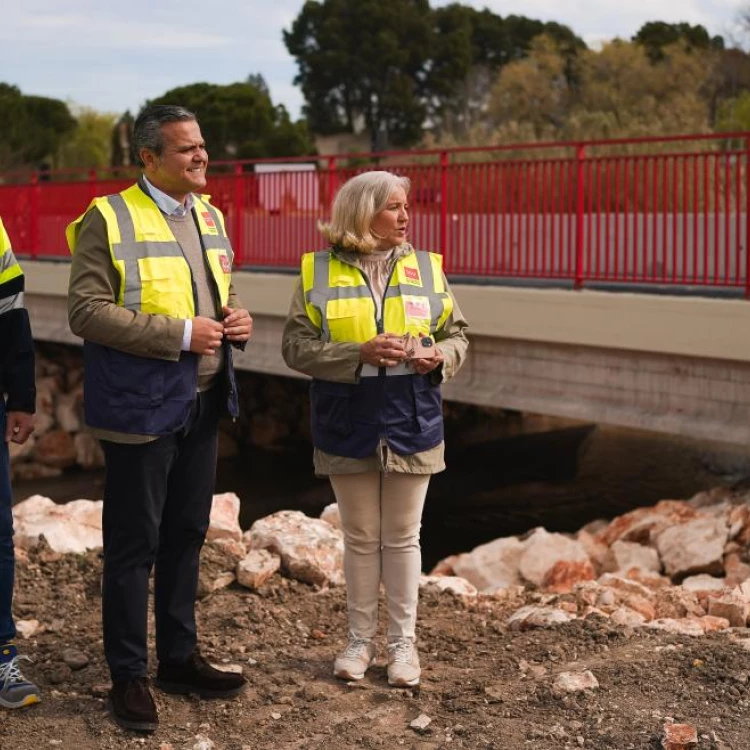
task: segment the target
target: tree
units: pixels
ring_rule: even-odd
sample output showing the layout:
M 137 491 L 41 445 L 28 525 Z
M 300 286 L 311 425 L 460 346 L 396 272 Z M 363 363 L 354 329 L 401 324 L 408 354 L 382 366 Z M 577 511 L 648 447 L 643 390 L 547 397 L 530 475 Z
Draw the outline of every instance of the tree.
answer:
M 55 161 L 56 167 L 62 169 L 103 167 L 110 165 L 111 151 L 111 132 L 118 116 L 112 113 L 102 113 L 90 108 L 81 108 L 76 114 L 76 127 L 62 143 L 58 149 Z
M 42 161 L 51 162 L 61 143 L 75 128 L 76 122 L 64 101 L 44 97 L 23 95 L 17 87 L 0 82 L 0 110 L 3 114 L 4 125 L 0 132 L 0 169 L 5 171 L 25 166 L 38 166 Z
M 525 57 L 529 52 L 534 40 L 545 33 L 562 52 L 567 64 L 586 44 L 567 27 L 556 23 L 549 23 L 514 15 L 503 18 L 486 9 L 480 11 L 468 6 L 454 3 L 434 10 L 437 40 L 435 55 L 432 62 L 430 82 L 434 97 L 431 116 L 433 129 L 442 133 L 465 134 L 486 118 L 491 84 L 502 67 Z
M 521 140 L 578 140 L 696 132 L 706 132 L 709 128 L 708 83 L 712 75 L 714 52 L 690 50 L 683 43 L 665 47 L 662 61 L 653 64 L 643 46 L 617 40 L 605 45 L 600 51 L 586 50 L 576 57 L 573 86 L 567 76 L 565 56 L 547 36 L 534 41 L 528 57 L 505 66 L 500 72 L 492 91 L 489 112 L 492 141 L 517 142 Z
M 498 69 L 528 53 L 532 39 L 545 31 L 572 55 L 586 45 L 567 27 L 517 16 L 501 17 L 486 9 L 481 11 L 457 2 L 432 10 L 427 0 L 308 0 L 289 31 L 283 32 L 288 51 L 296 58 L 299 70 L 295 82 L 301 85 L 306 101 L 305 111 L 314 132 L 322 133 L 369 131 L 374 148 L 385 132 L 393 145 L 411 145 L 421 139 L 425 127 L 438 132 L 468 130 L 487 108 L 487 92 Z
M 505 65 L 492 90 L 489 114 L 496 125 L 511 122 L 522 122 L 533 129 L 535 140 L 553 137 L 562 129 L 566 117 L 569 113 L 571 94 L 566 76 L 566 60 L 553 39 L 546 35 L 541 35 L 532 42 L 528 57 Z
M 685 49 L 709 50 L 707 49 L 722 50 L 725 46 L 723 37 L 717 35 L 712 37 L 703 25 L 691 25 L 684 22 L 675 24 L 671 24 L 659 21 L 646 22 L 633 37 L 632 41 L 643 46 L 647 51 L 649 58 L 653 63 L 663 59 L 664 48 L 682 42 Z
M 292 122 L 286 109 L 281 105 L 274 106 L 266 89 L 262 89 L 257 78 L 254 83 L 247 82 L 224 85 L 197 83 L 173 89 L 147 104 L 181 104 L 196 114 L 211 157 L 215 160 L 224 160 L 303 155 L 313 152 L 314 147 L 304 122 Z
M 431 11 L 427 0 L 307 0 L 289 30 L 284 30 L 284 42 L 290 54 L 296 58 L 299 70 L 294 82 L 301 86 L 306 102 L 304 110 L 313 131 L 322 134 L 369 131 L 374 146 L 385 133 L 388 142 L 398 145 L 410 144 L 419 139 L 426 113 L 425 90 L 433 39 Z

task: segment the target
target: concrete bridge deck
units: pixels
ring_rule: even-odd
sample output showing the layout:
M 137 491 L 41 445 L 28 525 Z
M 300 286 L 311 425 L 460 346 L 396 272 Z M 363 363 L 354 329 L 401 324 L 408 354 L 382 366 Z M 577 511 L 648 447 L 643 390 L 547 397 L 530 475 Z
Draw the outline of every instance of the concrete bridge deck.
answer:
M 620 292 L 550 290 L 497 286 L 476 286 L 457 283 L 452 288 L 469 323 L 472 343 L 468 364 L 444 392 L 446 398 L 464 402 L 746 445 L 750 444 L 750 302 L 737 299 L 715 299 Z M 236 290 L 255 318 L 255 334 L 251 345 L 237 357 L 238 368 L 275 375 L 298 376 L 287 368 L 280 355 L 280 337 L 295 279 L 294 275 L 242 272 L 235 273 Z M 69 264 L 26 261 L 27 297 L 35 337 L 40 341 L 80 344 L 67 327 L 66 298 Z

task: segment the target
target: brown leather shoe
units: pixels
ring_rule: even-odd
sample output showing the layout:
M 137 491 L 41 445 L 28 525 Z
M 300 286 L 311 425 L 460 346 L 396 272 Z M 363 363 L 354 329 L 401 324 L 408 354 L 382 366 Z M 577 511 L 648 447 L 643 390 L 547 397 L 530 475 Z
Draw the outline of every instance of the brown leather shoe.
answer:
M 158 728 L 158 716 L 156 706 L 149 688 L 147 678 L 143 677 L 115 681 L 109 695 L 109 709 L 113 719 L 117 724 L 126 729 L 152 733 Z
M 176 694 L 196 694 L 203 698 L 228 698 L 236 696 L 243 691 L 247 683 L 246 679 L 240 674 L 222 671 L 210 665 L 200 654 L 197 648 L 185 663 L 179 664 L 159 663 L 155 685 L 164 692 Z

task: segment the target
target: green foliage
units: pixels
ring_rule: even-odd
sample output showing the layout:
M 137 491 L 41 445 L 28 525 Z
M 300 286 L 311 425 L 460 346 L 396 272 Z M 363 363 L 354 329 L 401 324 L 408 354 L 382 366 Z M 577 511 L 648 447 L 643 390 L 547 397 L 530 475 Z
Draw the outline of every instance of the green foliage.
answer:
M 304 110 L 313 131 L 322 134 L 359 131 L 362 124 L 371 134 L 374 142 L 380 132 L 386 131 L 393 144 L 411 144 L 419 138 L 426 113 L 425 90 L 433 41 L 432 14 L 427 0 L 308 0 L 288 31 L 284 30 L 284 41 L 289 52 L 296 58 L 300 70 L 294 81 L 301 86 L 306 102 Z
M 308 0 L 284 37 L 288 51 L 296 58 L 299 72 L 295 80 L 302 88 L 306 100 L 305 111 L 313 131 L 322 134 L 369 131 L 373 145 L 409 146 L 420 140 L 426 123 L 433 130 L 466 130 L 486 107 L 490 78 L 503 66 L 526 55 L 535 36 L 546 32 L 571 57 L 586 45 L 567 27 L 517 16 L 503 18 L 486 9 L 482 11 L 457 3 L 432 10 L 427 0 Z M 382 133 L 387 134 L 387 144 L 383 144 Z
M 705 27 L 701 25 L 691 25 L 684 22 L 675 24 L 671 24 L 659 21 L 646 22 L 633 37 L 632 41 L 643 46 L 652 62 L 657 62 L 663 59 L 665 47 L 679 43 L 683 43 L 687 49 L 705 50 L 712 49 L 719 50 L 724 48 L 724 39 L 720 36 L 711 37 Z
M 76 115 L 76 128 L 61 144 L 56 155 L 55 166 L 60 169 L 92 168 L 109 166 L 111 154 L 111 132 L 118 116 L 112 113 L 102 113 L 90 108 L 82 108 Z
M 274 107 L 264 83 L 260 86 L 261 79 L 256 78 L 252 82 L 236 83 L 225 85 L 198 83 L 176 88 L 149 102 L 149 104 L 179 104 L 196 113 L 211 159 L 222 160 L 304 155 L 313 152 L 313 145 L 304 122 L 292 122 L 286 109 L 280 105 Z
M 0 115 L 3 121 L 3 126 L 0 130 L 0 170 L 5 171 L 21 167 L 36 167 L 42 162 L 51 162 L 60 145 L 76 127 L 76 122 L 64 102 L 51 98 L 25 95 L 16 87 L 0 82 Z

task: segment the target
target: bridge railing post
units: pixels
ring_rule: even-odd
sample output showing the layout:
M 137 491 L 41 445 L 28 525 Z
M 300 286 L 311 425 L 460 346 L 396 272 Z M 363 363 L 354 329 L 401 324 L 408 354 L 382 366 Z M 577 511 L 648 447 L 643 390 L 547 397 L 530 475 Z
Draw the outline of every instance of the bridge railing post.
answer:
M 745 169 L 745 188 L 746 192 L 745 201 L 745 241 L 744 245 L 745 253 L 745 298 L 750 300 L 750 138 L 746 140 Z
M 444 265 L 448 265 L 445 257 L 447 248 L 448 220 L 448 176 L 449 154 L 444 150 L 440 152 L 440 213 L 439 250 L 444 260 Z
M 235 266 L 240 267 L 249 261 L 245 256 L 245 247 L 243 227 L 244 220 L 243 201 L 243 165 L 238 163 L 234 167 L 233 181 L 234 183 L 234 190 L 232 212 L 232 221 L 233 235 L 232 242 L 235 255 Z
M 576 155 L 576 235 L 575 258 L 574 289 L 580 289 L 583 287 L 584 279 L 584 214 L 585 202 L 584 179 L 585 146 L 581 144 L 577 146 Z
M 40 200 L 39 174 L 38 170 L 33 172 L 31 179 L 30 221 L 29 234 L 30 254 L 33 259 L 37 258 L 39 254 L 40 218 L 40 213 L 39 198 Z

